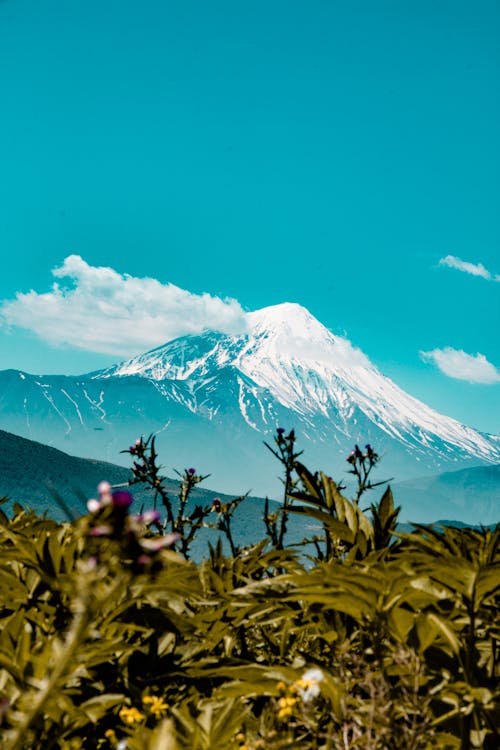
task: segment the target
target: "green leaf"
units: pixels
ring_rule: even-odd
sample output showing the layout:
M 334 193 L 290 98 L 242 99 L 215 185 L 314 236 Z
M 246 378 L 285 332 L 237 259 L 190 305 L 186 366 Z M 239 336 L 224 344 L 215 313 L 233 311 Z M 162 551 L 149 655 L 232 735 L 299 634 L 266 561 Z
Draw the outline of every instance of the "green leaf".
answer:
M 354 541 L 354 534 L 346 525 L 335 519 L 326 512 L 304 506 L 294 506 L 289 508 L 289 512 L 309 516 L 317 520 L 327 527 L 331 536 L 352 545 Z
M 106 693 L 91 698 L 84 702 L 78 707 L 92 723 L 97 723 L 110 709 L 119 704 L 124 702 L 125 698 L 125 695 L 120 693 Z

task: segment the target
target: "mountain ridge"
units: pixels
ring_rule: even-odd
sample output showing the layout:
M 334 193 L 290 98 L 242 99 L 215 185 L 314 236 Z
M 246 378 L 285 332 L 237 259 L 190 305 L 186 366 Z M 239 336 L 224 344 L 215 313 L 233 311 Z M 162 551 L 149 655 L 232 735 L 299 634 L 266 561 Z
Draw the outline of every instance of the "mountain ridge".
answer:
M 106 480 L 115 485 L 126 484 L 131 474 L 129 469 L 109 462 L 71 456 L 55 448 L 0 430 L 0 495 L 9 497 L 6 509 L 10 511 L 14 502 L 30 507 L 40 514 L 46 512 L 57 520 L 65 520 L 65 515 L 55 498 L 54 492 L 62 498 L 75 517 L 86 512 L 86 500 L 94 495 L 99 481 Z M 500 521 L 500 464 L 442 473 L 392 484 L 395 503 L 402 506 L 401 517 L 403 527 L 410 522 L 439 524 L 444 514 L 449 518 L 448 525 L 490 525 Z M 264 529 L 262 522 L 264 499 L 250 496 L 240 507 L 236 521 L 238 537 L 243 540 L 257 530 L 263 537 Z M 193 489 L 193 501 L 209 505 L 217 494 L 223 502 L 235 497 L 207 489 L 204 484 Z M 134 508 L 151 507 L 152 499 L 151 491 L 140 485 L 133 485 L 130 489 L 135 499 Z M 178 493 L 179 480 L 166 478 L 165 487 L 173 499 Z M 377 501 L 383 491 L 383 486 L 365 496 L 366 505 Z M 302 519 L 291 517 L 294 538 L 300 538 Z
M 308 464 L 335 473 L 345 470 L 345 458 L 354 444 L 370 442 L 384 458 L 384 471 L 401 480 L 456 468 L 500 462 L 500 437 L 477 431 L 437 412 L 405 392 L 383 374 L 349 340 L 332 333 L 299 304 L 285 303 L 247 313 L 248 332 L 234 335 L 210 331 L 179 338 L 109 368 L 79 376 L 35 376 L 13 370 L 0 372 L 0 424 L 9 431 L 56 446 L 72 454 L 94 456 L 117 462 L 119 451 L 141 434 L 156 433 L 160 450 L 182 464 L 203 466 L 213 473 L 214 487 L 220 491 L 240 493 L 250 488 L 257 494 L 281 493 L 277 481 L 272 489 L 262 478 L 276 473 L 277 468 L 262 449 L 262 442 L 270 439 L 277 426 L 295 429 Z

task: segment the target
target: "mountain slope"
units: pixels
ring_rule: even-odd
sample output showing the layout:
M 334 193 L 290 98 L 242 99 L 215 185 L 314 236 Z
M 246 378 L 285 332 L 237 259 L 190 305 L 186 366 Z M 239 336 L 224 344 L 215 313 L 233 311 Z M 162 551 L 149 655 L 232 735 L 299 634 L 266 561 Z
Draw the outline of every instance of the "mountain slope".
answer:
M 398 504 L 402 506 L 401 519 L 424 523 L 437 518 L 456 520 L 475 525 L 488 525 L 500 522 L 500 464 L 477 467 L 423 477 L 394 484 L 392 488 Z
M 383 472 L 404 479 L 450 469 L 500 461 L 500 439 L 474 430 L 438 413 L 400 389 L 346 339 L 332 334 L 300 305 L 285 303 L 247 314 L 248 332 L 236 336 L 209 331 L 197 336 L 185 336 L 111 368 L 82 376 L 35 376 L 15 371 L 0 372 L 0 424 L 10 431 L 51 444 L 72 453 L 120 461 L 119 451 L 141 434 L 157 433 L 161 454 L 170 467 L 194 464 L 214 476 L 210 480 L 218 490 L 238 493 L 250 490 L 258 494 L 279 494 L 279 482 L 269 483 L 280 467 L 262 445 L 278 425 L 296 430 L 306 463 L 314 469 L 320 467 L 341 479 L 346 467 L 345 458 L 354 443 L 370 442 L 384 457 Z
M 57 520 L 68 520 L 65 512 L 54 498 L 54 490 L 63 500 L 74 518 L 86 513 L 86 500 L 95 495 L 99 481 L 106 480 L 115 485 L 127 483 L 130 473 L 126 468 L 105 462 L 74 457 L 51 447 L 0 430 L 0 497 L 7 497 L 7 502 L 2 506 L 3 512 L 11 513 L 13 504 L 17 502 L 25 508 L 30 508 L 41 514 L 46 513 Z M 264 499 L 249 497 L 235 511 L 232 526 L 235 542 L 243 545 L 257 542 L 264 538 L 265 530 L 262 519 L 264 514 Z M 152 492 L 141 485 L 133 485 L 130 490 L 134 497 L 134 508 L 137 513 L 143 504 L 145 508 L 152 508 Z M 218 534 L 205 529 L 199 536 L 193 547 L 193 555 L 198 559 L 207 554 L 207 540 L 215 541 Z M 192 489 L 191 504 L 211 505 L 216 493 L 199 486 Z M 303 521 L 291 517 L 289 524 L 291 541 L 301 541 L 304 533 Z M 178 480 L 169 479 L 164 483 L 175 507 L 179 486 Z M 217 493 L 222 502 L 228 502 L 232 497 Z M 271 500 L 271 511 L 274 505 Z
M 185 337 L 98 374 L 97 378 L 138 376 L 162 383 L 186 384 L 190 394 L 189 409 L 212 416 L 236 400 L 236 388 L 240 414 L 250 428 L 264 434 L 282 420 L 287 425 L 300 424 L 300 433 L 313 442 L 335 441 L 345 450 L 350 442 L 369 439 L 379 447 L 391 445 L 390 453 L 406 451 L 416 460 L 423 460 L 434 466 L 473 459 L 489 462 L 500 459 L 500 443 L 497 437 L 483 434 L 438 413 L 405 392 L 380 373 L 362 352 L 352 346 L 348 340 L 334 335 L 299 305 L 286 303 L 248 314 L 249 335 L 229 336 L 210 332 L 197 337 Z M 229 369 L 233 376 L 233 392 L 230 398 L 221 377 Z
M 130 473 L 127 468 L 105 462 L 74 457 L 51 447 L 0 430 L 0 497 L 7 496 L 9 501 L 2 507 L 10 512 L 14 501 L 59 520 L 65 520 L 65 513 L 54 498 L 54 490 L 62 497 L 71 512 L 75 517 L 85 512 L 86 499 L 95 495 L 97 484 L 104 479 L 115 485 L 127 483 Z M 439 517 L 474 525 L 494 524 L 500 522 L 500 464 L 450 472 L 392 484 L 396 504 L 402 506 L 400 522 L 435 523 Z M 251 497 L 238 508 L 234 520 L 235 537 L 241 545 L 257 541 L 264 535 L 262 499 Z M 142 506 L 151 507 L 152 500 L 150 491 L 135 484 L 131 489 L 137 511 Z M 291 516 L 289 523 L 292 541 L 300 541 L 306 532 L 302 518 Z M 194 488 L 192 496 L 195 503 L 210 504 L 216 494 L 202 486 Z M 173 501 L 178 495 L 178 480 L 170 479 L 165 484 Z M 367 505 L 379 499 L 384 488 L 379 488 L 365 496 Z M 205 540 L 199 547 L 199 554 L 205 554 Z M 229 496 L 217 493 L 222 500 L 229 500 Z

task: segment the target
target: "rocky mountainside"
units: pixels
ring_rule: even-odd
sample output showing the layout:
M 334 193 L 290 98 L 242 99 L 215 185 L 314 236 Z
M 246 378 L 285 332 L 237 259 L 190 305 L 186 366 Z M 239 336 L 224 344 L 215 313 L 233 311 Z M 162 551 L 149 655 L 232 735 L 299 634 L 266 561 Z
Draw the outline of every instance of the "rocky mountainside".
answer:
M 0 423 L 5 429 L 58 447 L 71 453 L 119 461 L 119 452 L 141 434 L 157 433 L 160 451 L 169 468 L 194 464 L 211 475 L 212 486 L 221 491 L 278 495 L 278 464 L 261 444 L 270 438 L 277 425 L 296 430 L 306 463 L 312 468 L 323 468 L 340 480 L 346 467 L 344 459 L 354 443 L 370 442 L 384 457 L 381 471 L 400 480 L 480 464 L 500 462 L 500 437 L 482 433 L 438 413 L 402 390 L 382 373 L 346 339 L 333 334 L 300 305 L 286 303 L 247 314 L 248 332 L 236 336 L 209 331 L 197 336 L 185 336 L 111 368 L 81 376 L 36 376 L 12 370 L 0 373 Z

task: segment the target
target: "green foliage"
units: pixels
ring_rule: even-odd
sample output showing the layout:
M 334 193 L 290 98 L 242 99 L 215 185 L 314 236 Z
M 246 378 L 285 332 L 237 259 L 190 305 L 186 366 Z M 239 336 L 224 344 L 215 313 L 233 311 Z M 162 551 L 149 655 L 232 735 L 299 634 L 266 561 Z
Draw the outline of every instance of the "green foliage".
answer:
M 395 533 L 398 512 L 389 486 L 367 515 L 359 501 L 374 486 L 369 475 L 379 459 L 369 445 L 363 453 L 358 447 L 348 459 L 359 485 L 353 500 L 344 496 L 344 488 L 323 472 L 312 473 L 298 459 L 294 434 L 279 430 L 271 448 L 284 467 L 284 503 L 272 519 L 265 509 L 262 542 L 244 548 L 233 543 L 231 527 L 232 512 L 245 498 L 187 509 L 190 490 L 204 478 L 189 469 L 181 473 L 177 500 L 166 492 L 152 439 L 138 442 L 130 451 L 134 457 L 133 483 L 146 483 L 157 493 L 158 509 L 132 515 L 129 494 L 102 484 L 99 499 L 90 502 L 88 515 L 70 523 L 57 523 L 16 506 L 12 518 L 0 513 L 0 747 L 6 750 L 111 748 L 137 750 L 255 750 L 262 748 L 408 750 L 495 748 L 499 746 L 500 706 L 500 529 L 479 531 L 418 526 L 409 534 Z M 207 526 L 222 536 L 199 565 L 188 559 L 196 533 Z M 287 523 L 293 514 L 313 530 L 299 545 L 287 545 Z M 223 554 L 222 537 L 232 553 Z

